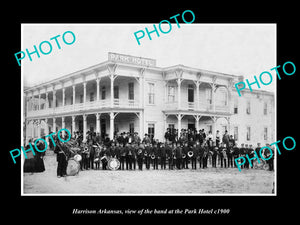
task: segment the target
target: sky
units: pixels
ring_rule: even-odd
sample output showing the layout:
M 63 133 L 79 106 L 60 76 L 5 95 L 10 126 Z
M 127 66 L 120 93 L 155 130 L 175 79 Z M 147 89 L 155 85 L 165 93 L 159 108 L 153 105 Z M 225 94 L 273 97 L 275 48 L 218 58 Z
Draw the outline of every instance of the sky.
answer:
M 112 52 L 156 59 L 156 67 L 166 67 L 180 64 L 191 67 L 235 75 L 242 75 L 250 81 L 254 81 L 253 75 L 259 76 L 262 71 L 270 71 L 275 78 L 275 71 L 269 70 L 276 66 L 276 24 L 186 24 L 182 22 L 179 29 L 176 24 L 172 24 L 172 30 L 167 34 L 160 33 L 158 38 L 155 32 L 151 34 L 152 41 L 146 36 L 140 40 L 141 46 L 137 42 L 133 33 L 146 28 L 151 31 L 154 24 L 22 24 L 22 37 L 21 50 L 34 51 L 34 44 L 37 48 L 42 41 L 49 41 L 52 45 L 52 52 L 47 55 L 40 54 L 40 59 L 36 54 L 32 54 L 32 62 L 27 56 L 21 62 L 21 66 L 24 85 L 30 87 L 51 80 L 108 60 L 108 52 Z M 76 40 L 72 45 L 66 45 L 61 38 L 65 31 L 71 31 L 75 34 Z M 268 86 L 261 85 L 260 90 L 275 91 L 276 78 Z M 62 49 L 57 48 L 55 41 L 49 39 L 60 34 L 58 40 Z M 71 36 L 66 36 L 67 41 L 71 41 Z M 48 50 L 46 45 L 43 45 L 44 51 Z M 162 27 L 164 31 L 169 27 Z M 254 85 L 252 89 L 258 89 Z

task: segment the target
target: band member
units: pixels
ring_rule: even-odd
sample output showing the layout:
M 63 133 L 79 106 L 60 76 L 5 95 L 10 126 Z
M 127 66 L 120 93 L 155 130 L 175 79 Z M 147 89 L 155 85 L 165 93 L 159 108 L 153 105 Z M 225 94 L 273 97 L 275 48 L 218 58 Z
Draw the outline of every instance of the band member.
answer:
M 100 169 L 100 155 L 101 151 L 100 147 L 97 147 L 95 150 L 95 160 L 94 158 L 95 164 L 95 169 L 98 170 Z
M 128 142 L 125 147 L 126 157 L 126 170 L 132 170 L 132 163 L 133 151 L 131 146 Z
M 248 144 L 245 144 L 245 148 L 244 151 L 245 155 L 249 155 L 249 151 Z M 249 167 L 249 162 L 250 161 L 246 160 L 244 165 L 245 166 L 243 167 L 248 169 Z
M 273 171 L 274 169 L 274 148 L 272 147 L 268 144 L 265 145 L 270 148 L 272 151 L 272 152 L 271 154 L 270 150 L 265 151 L 264 154 L 264 158 L 269 159 L 266 161 L 269 166 L 269 171 Z M 269 158 L 270 156 L 272 157 L 270 158 Z M 270 155 L 272 154 L 272 156 Z
M 154 171 L 156 169 L 158 169 L 158 150 L 157 145 L 158 144 L 154 143 L 152 149 L 151 157 L 153 162 L 153 167 Z M 153 157 L 154 155 L 154 159 Z
M 220 134 L 218 129 L 216 132 L 216 145 L 219 149 L 220 139 Z
M 83 146 L 82 157 L 83 165 L 83 169 L 88 170 L 89 168 L 89 158 L 90 152 L 89 154 L 89 149 L 86 143 L 84 143 Z
M 92 169 L 94 169 L 94 160 L 95 152 L 95 148 L 94 148 L 92 143 L 94 142 L 90 141 L 89 144 L 89 149 L 90 153 L 89 158 L 89 167 Z
M 180 143 L 177 143 L 176 145 L 175 152 L 176 158 L 175 163 L 176 161 L 176 167 L 177 169 L 181 169 L 182 159 L 182 148 L 180 147 Z
M 223 168 L 223 164 L 225 164 L 224 167 L 226 168 L 226 161 L 224 157 L 224 152 L 226 148 L 224 147 L 224 143 L 222 142 L 218 150 L 219 152 L 220 161 L 221 165 L 221 168 Z
M 188 169 L 188 157 L 187 155 L 190 150 L 189 145 L 188 147 L 188 142 L 185 142 L 183 147 L 182 150 L 182 168 L 184 169 Z
M 240 149 L 239 153 L 240 151 L 240 157 L 245 157 L 246 151 L 245 146 L 244 148 L 244 143 L 242 143 Z M 241 169 L 245 168 L 245 164 L 244 164 L 240 166 Z
M 202 145 L 200 142 L 199 151 L 199 158 L 198 156 L 199 162 L 199 168 L 203 167 L 203 163 L 204 149 L 204 144 L 202 141 Z
M 57 178 L 64 177 L 67 175 L 66 172 L 68 162 L 67 161 L 67 154 L 66 156 L 67 149 L 65 148 L 63 142 L 62 145 L 56 137 L 55 144 L 56 142 L 56 145 L 54 149 L 54 153 L 58 154 L 57 155 L 57 163 L 58 161 L 57 170 Z
M 137 144 L 133 143 L 131 145 L 132 153 L 132 157 L 131 161 L 132 161 L 133 170 L 137 169 L 136 168 L 136 161 L 137 153 L 138 147 L 137 149 Z
M 203 169 L 206 168 L 207 168 L 207 164 L 209 152 L 209 148 L 208 147 L 207 142 L 204 142 L 203 147 L 203 158 L 202 156 Z
M 255 150 L 256 154 L 259 158 L 261 158 L 259 153 L 261 148 L 260 143 L 257 143 L 257 146 Z
M 125 167 L 124 163 L 125 165 L 126 155 L 126 151 L 125 146 L 124 148 L 121 144 L 119 147 L 120 151 L 120 166 L 121 170 L 124 170 L 124 165 Z
M 144 169 L 143 168 L 143 164 L 144 152 L 144 145 L 140 143 L 138 147 L 137 154 L 137 161 L 139 169 L 140 170 Z
M 189 151 L 192 151 L 193 155 L 192 153 L 191 159 L 192 169 L 195 169 L 196 171 L 196 161 L 197 163 L 196 159 L 198 158 L 199 151 L 199 147 L 200 149 L 199 142 L 197 145 L 196 141 L 193 145 L 192 149 Z
M 253 158 L 254 156 L 254 149 L 253 149 L 251 144 L 250 143 L 249 147 L 248 151 L 249 150 L 248 154 L 249 158 Z M 251 163 L 251 168 L 253 168 L 253 163 Z
M 216 168 L 217 157 L 218 153 L 218 147 L 217 146 L 213 146 L 211 147 L 212 151 L 212 167 Z
M 166 148 L 164 144 L 165 143 L 161 143 L 161 145 L 159 147 L 159 154 L 161 166 L 161 169 L 166 169 Z
M 234 163 L 234 167 L 238 167 L 237 166 L 235 162 L 235 159 L 239 157 L 239 147 L 238 149 L 236 142 L 235 145 L 233 147 L 233 153 Z
M 175 154 L 172 153 L 175 151 L 175 143 L 172 143 L 172 147 L 171 148 L 171 144 L 167 144 L 165 148 L 166 148 L 167 160 L 168 158 L 168 164 L 169 170 L 173 170 L 173 163 Z
M 108 158 L 107 159 L 108 155 L 108 150 L 106 145 L 103 145 L 103 148 L 100 154 L 101 158 L 100 159 L 102 163 L 102 168 L 103 170 L 107 170 Z
M 228 168 L 231 167 L 232 169 L 233 165 L 233 148 L 230 142 L 230 146 L 226 148 L 226 152 L 228 163 L 227 161 Z
M 145 150 L 144 154 L 145 160 L 146 169 L 148 169 L 149 171 L 150 167 L 151 151 L 150 144 L 146 142 L 145 145 Z

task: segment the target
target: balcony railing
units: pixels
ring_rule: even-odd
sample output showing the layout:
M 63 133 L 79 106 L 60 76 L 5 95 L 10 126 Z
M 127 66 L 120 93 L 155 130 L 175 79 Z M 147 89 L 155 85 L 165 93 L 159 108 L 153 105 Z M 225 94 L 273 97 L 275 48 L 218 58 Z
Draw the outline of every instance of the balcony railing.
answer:
M 29 111 L 28 112 L 27 116 L 31 117 L 32 116 L 40 116 L 49 115 L 62 114 L 72 112 L 78 112 L 86 110 L 97 109 L 109 108 L 111 107 L 111 103 L 110 99 L 104 99 L 106 100 L 92 101 L 91 101 L 83 103 L 77 103 L 73 105 L 57 106 L 59 107 L 43 109 L 39 110 Z M 140 103 L 136 100 L 126 100 L 114 99 L 113 104 L 113 108 L 138 108 Z
M 214 112 L 229 112 L 229 106 L 227 105 L 216 105 L 214 110 L 213 104 L 211 104 L 207 102 L 199 102 L 199 105 L 197 109 L 197 103 L 195 102 L 181 102 L 180 107 L 181 110 L 199 111 Z M 172 102 L 167 102 L 165 105 L 165 109 L 168 110 L 177 110 L 178 108 L 178 102 L 174 102 L 176 101 Z

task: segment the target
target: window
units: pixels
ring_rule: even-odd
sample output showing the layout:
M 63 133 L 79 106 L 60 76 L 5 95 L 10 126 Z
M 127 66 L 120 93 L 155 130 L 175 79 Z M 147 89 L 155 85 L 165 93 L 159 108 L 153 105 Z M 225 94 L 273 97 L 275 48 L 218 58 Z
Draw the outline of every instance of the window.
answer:
M 267 106 L 268 108 L 267 102 L 264 102 L 264 107 L 263 111 L 264 115 L 267 115 Z
M 235 99 L 234 102 L 234 114 L 238 114 L 238 99 Z
M 81 94 L 80 97 L 80 103 L 83 103 L 83 94 Z
M 154 98 L 155 98 L 154 89 L 154 83 L 148 83 L 148 102 L 149 104 L 153 104 L 155 103 Z
M 134 132 L 134 123 L 129 123 L 129 133 L 133 134 Z
M 155 124 L 148 124 L 148 134 L 151 140 L 152 138 L 153 140 L 155 133 Z
M 91 92 L 90 95 L 90 102 L 94 101 L 94 92 Z
M 234 127 L 234 140 L 238 141 L 238 127 Z
M 168 86 L 168 102 L 175 102 L 175 87 L 173 86 Z
M 246 140 L 249 141 L 250 141 L 251 136 L 250 138 L 251 131 L 251 128 L 249 127 L 247 127 Z
M 128 83 L 128 99 L 130 100 L 134 100 L 134 83 L 132 82 L 130 83 Z
M 105 86 L 102 86 L 101 91 L 101 98 L 102 100 L 106 99 L 106 90 Z
M 268 128 L 266 127 L 264 127 L 264 140 L 267 141 L 268 137 Z
M 250 114 L 250 101 L 247 101 L 246 113 L 249 114 Z
M 194 102 L 194 89 L 193 85 L 188 85 L 188 102 Z
M 208 88 L 204 90 L 206 90 L 206 99 L 208 104 L 212 104 L 212 89 Z
M 119 86 L 114 86 L 114 99 L 119 99 Z

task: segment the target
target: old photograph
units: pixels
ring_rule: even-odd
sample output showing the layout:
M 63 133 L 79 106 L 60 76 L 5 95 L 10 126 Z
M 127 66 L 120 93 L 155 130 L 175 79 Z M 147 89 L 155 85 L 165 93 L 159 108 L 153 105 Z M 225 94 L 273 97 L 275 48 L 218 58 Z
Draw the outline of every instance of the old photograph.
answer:
M 276 141 L 276 78 L 268 85 L 259 85 L 254 78 L 266 70 L 276 77 L 275 72 L 269 69 L 276 67 L 276 24 L 193 24 L 181 23 L 179 28 L 173 21 L 170 33 L 163 33 L 157 25 L 148 24 L 22 24 L 22 50 L 25 54 L 20 54 L 22 81 L 22 144 L 27 151 L 27 159 L 22 154 L 21 179 L 21 195 L 214 195 L 276 195 L 276 149 L 269 145 Z M 251 83 L 239 95 L 235 86 L 239 82 Z M 137 42 L 135 34 L 139 30 L 145 36 Z M 259 150 L 264 146 L 269 146 L 273 151 Z M 47 150 L 38 152 L 33 146 Z M 241 160 L 249 155 L 251 160 Z

